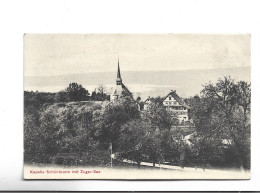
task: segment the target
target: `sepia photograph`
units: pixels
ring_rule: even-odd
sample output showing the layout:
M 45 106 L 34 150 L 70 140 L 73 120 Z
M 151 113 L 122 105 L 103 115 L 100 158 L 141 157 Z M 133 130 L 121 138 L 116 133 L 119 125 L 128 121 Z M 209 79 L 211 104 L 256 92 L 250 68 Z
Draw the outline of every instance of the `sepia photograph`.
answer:
M 251 34 L 24 34 L 24 172 L 24 179 L 109 179 L 132 180 L 221 179 L 250 179 L 251 175 Z

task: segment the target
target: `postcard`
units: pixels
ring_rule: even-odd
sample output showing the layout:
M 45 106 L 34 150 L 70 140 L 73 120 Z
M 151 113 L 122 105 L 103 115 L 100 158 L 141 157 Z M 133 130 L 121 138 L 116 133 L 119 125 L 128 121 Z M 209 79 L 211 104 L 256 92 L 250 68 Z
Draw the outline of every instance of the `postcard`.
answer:
M 251 55 L 250 34 L 24 34 L 24 179 L 105 179 L 138 180 L 212 179 L 250 179 L 251 173 Z

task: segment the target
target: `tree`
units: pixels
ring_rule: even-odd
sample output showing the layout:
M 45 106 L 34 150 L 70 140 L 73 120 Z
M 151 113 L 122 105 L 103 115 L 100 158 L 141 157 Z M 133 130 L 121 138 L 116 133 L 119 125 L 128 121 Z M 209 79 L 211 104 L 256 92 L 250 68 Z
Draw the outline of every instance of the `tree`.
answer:
M 40 128 L 39 130 L 40 125 L 39 116 L 39 111 L 35 110 L 37 109 L 32 108 L 28 107 L 30 108 L 25 108 L 24 117 L 24 159 L 25 163 L 39 162 L 42 158 L 44 158 L 42 154 L 38 151 L 39 149 L 39 136 Z
M 62 147 L 68 151 L 69 152 L 75 152 L 79 153 L 79 156 L 82 156 L 82 152 L 86 152 L 91 155 L 96 149 L 98 145 L 98 141 L 96 141 L 93 137 L 95 129 L 94 127 L 93 114 L 93 110 L 84 106 L 82 107 L 69 107 L 65 108 L 60 117 L 60 125 L 63 126 L 62 131 L 63 135 L 62 140 Z
M 106 91 L 105 87 L 101 84 L 100 84 L 97 89 L 98 91 L 99 94 L 100 92 L 101 98 L 102 101 L 106 100 Z
M 39 111 L 44 109 L 49 105 L 53 104 L 55 100 L 55 93 L 41 92 L 36 92 L 30 91 L 32 92 L 24 91 L 24 102 L 25 108 L 29 107 Z
M 194 137 L 194 138 L 192 142 L 192 148 L 191 148 L 187 158 L 193 161 L 192 164 L 195 164 L 195 167 L 199 165 L 203 167 L 204 170 L 208 164 L 210 167 L 211 165 L 216 166 L 221 166 L 223 167 L 228 165 L 225 162 L 225 157 L 223 154 L 225 149 L 223 147 L 222 140 L 220 140 L 216 137 L 213 137 L 204 133 L 200 132 L 198 132 Z
M 223 140 L 231 141 L 229 146 L 234 146 L 235 154 L 239 162 L 240 167 L 249 168 L 250 166 L 250 118 L 251 88 L 251 84 L 241 81 L 236 83 L 231 77 L 224 77 L 224 79 L 219 79 L 215 85 L 211 83 L 204 86 L 201 97 L 194 98 L 191 113 L 198 131 L 201 133 L 201 137 L 205 140 L 212 140 L 220 149 L 223 145 Z
M 94 90 L 91 95 L 91 100 L 96 101 L 97 96 L 96 98 L 96 96 L 97 94 L 95 90 Z
M 191 144 L 187 142 L 181 129 L 179 128 L 174 129 L 176 130 L 165 130 L 161 132 L 161 148 L 165 158 L 169 159 L 170 163 L 172 164 L 174 160 L 179 162 L 175 163 L 176 164 L 180 164 L 178 165 L 184 166 L 184 159 L 186 156 L 186 155 L 191 148 Z
M 46 159 L 46 157 L 44 153 L 44 148 L 42 132 L 41 125 L 41 112 L 43 111 L 54 102 L 54 98 L 55 93 L 33 92 L 29 92 L 25 91 L 24 94 L 24 161 L 27 163 L 37 162 L 38 163 L 44 162 Z
M 126 98 L 121 98 L 116 101 L 112 103 L 110 103 L 105 107 L 104 111 L 101 116 L 102 117 L 100 121 L 97 126 L 97 132 L 98 138 L 102 141 L 104 145 L 109 143 L 112 142 L 113 144 L 113 148 L 117 149 L 117 141 L 119 137 L 121 127 L 127 122 L 140 117 L 140 112 L 138 111 L 138 107 L 136 103 L 129 97 L 124 97 Z
M 95 120 L 100 114 L 98 109 L 94 110 L 86 106 L 79 106 L 64 104 L 54 104 L 39 112 L 32 108 L 27 107 L 25 110 L 25 118 L 24 122 L 25 134 L 25 140 L 24 144 L 25 148 L 25 162 L 28 163 L 34 162 L 41 163 L 47 163 L 59 153 L 61 152 L 66 153 L 72 152 L 81 154 L 83 152 L 88 152 L 89 156 L 95 151 L 98 145 L 98 141 L 94 139 L 95 125 L 98 120 Z
M 152 122 L 150 123 L 161 130 L 165 129 L 170 130 L 172 126 L 177 124 L 178 122 L 177 117 L 173 115 L 170 114 L 160 103 L 156 102 L 153 102 L 149 104 L 148 108 L 143 114 L 144 118 L 148 120 L 146 121 Z
M 89 94 L 87 90 L 86 89 L 82 87 L 82 85 L 75 83 L 70 83 L 68 87 L 65 89 L 68 93 L 71 101 L 76 101 L 87 100 Z
M 163 105 L 164 98 L 159 96 L 155 98 L 152 98 L 153 102 L 159 104 L 159 105 Z
M 58 92 L 55 96 L 56 100 L 56 102 L 69 102 L 70 101 L 70 97 L 68 92 L 66 91 L 62 91 Z
M 160 163 L 163 162 L 164 159 L 163 154 L 161 143 L 162 137 L 161 133 L 156 131 L 157 130 L 150 130 L 152 131 L 148 133 L 150 134 L 145 137 L 147 137 L 146 142 L 144 147 L 144 151 L 146 155 L 147 154 L 149 158 L 149 161 L 152 161 L 153 165 L 153 167 L 155 167 L 155 163 L 158 162 Z
M 135 161 L 137 163 L 138 167 L 140 167 L 140 163 L 148 156 L 148 149 L 147 147 L 149 138 L 152 128 L 147 122 L 144 122 L 140 119 L 136 119 L 131 121 L 130 121 L 123 125 L 120 131 L 118 150 L 119 154 L 122 159 L 127 159 Z
M 38 151 L 45 156 L 45 160 L 49 160 L 50 157 L 56 155 L 58 152 L 61 146 L 62 133 L 61 132 L 55 111 L 53 106 L 50 107 L 45 110 L 47 111 L 42 112 L 40 118 L 40 123 L 41 121 L 40 127 L 38 141 L 39 139 L 38 145 L 39 143 Z
M 106 89 L 102 84 L 100 85 L 96 88 L 95 89 L 92 93 L 91 98 L 91 100 L 96 101 L 102 101 L 109 100 L 109 95 L 106 94 Z

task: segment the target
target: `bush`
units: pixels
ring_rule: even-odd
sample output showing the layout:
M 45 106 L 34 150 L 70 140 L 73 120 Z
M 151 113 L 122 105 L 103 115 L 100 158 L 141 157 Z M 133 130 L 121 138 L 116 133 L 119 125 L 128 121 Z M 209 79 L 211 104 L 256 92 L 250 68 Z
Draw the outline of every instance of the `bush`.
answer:
M 64 160 L 65 162 L 64 158 L 60 157 L 57 157 L 55 160 L 55 164 L 60 165 L 64 164 Z

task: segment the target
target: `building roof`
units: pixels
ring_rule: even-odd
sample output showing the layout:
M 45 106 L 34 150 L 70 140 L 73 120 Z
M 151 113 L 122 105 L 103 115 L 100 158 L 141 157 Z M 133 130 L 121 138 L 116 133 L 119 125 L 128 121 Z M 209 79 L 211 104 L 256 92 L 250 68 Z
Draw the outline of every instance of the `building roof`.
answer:
M 125 94 L 132 94 L 124 84 L 122 82 L 122 86 L 123 90 L 127 93 Z
M 150 96 L 143 102 L 145 103 L 149 101 L 152 102 L 153 100 L 153 98 L 150 98 Z
M 116 87 L 113 92 L 112 95 L 116 95 L 119 96 L 123 94 L 121 93 L 125 92 L 126 95 L 131 95 L 132 94 L 124 84 L 123 83 L 120 85 L 116 85 Z
M 177 94 L 175 89 L 174 91 L 172 91 L 163 99 L 165 100 L 168 96 L 172 96 L 178 103 L 187 108 L 190 109 L 190 105 L 189 107 Z

